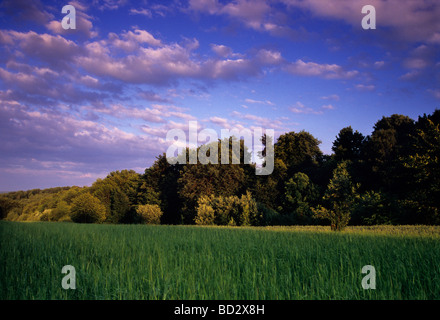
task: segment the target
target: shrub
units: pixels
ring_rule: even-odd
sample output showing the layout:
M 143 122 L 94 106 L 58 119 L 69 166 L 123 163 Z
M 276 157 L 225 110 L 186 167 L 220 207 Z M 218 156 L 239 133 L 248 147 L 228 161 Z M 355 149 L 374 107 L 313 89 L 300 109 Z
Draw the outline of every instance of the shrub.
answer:
M 210 204 L 209 203 L 209 197 L 205 196 L 203 196 L 199 198 L 199 200 L 197 210 L 197 214 L 195 219 L 195 223 L 198 225 L 213 225 L 215 217 L 214 210 Z
M 217 197 L 213 195 L 199 197 L 198 201 L 197 214 L 194 220 L 196 224 L 210 225 L 208 224 L 225 225 L 258 225 L 261 218 L 260 216 L 259 218 L 257 204 L 248 191 L 247 193 L 239 198 L 237 196 L 221 197 Z
M 258 216 L 260 217 L 259 221 L 255 224 L 258 225 L 266 226 L 273 225 L 281 225 L 281 216 L 278 212 L 262 203 L 257 203 Z
M 388 209 L 382 193 L 373 191 L 369 191 L 365 193 L 356 197 L 354 208 L 352 215 L 352 224 L 364 225 L 387 224 L 391 222 L 391 219 L 387 213 L 390 210 Z
M 162 212 L 160 208 L 157 204 L 148 204 L 144 205 L 139 205 L 136 210 L 136 211 L 139 215 L 142 222 L 142 223 L 149 224 L 160 224 L 160 219 L 163 213 Z

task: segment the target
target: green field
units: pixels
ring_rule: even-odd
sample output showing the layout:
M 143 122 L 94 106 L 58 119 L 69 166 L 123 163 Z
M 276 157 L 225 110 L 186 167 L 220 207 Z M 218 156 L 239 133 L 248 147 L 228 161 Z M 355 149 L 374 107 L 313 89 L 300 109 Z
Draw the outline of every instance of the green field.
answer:
M 278 227 L 262 228 L 175 226 L 121 225 L 104 225 L 42 222 L 26 223 L 0 221 L 0 299 L 260 299 L 440 299 L 440 228 L 420 226 L 384 227 L 351 227 L 342 232 L 330 232 L 328 227 Z M 364 290 L 361 285 L 362 277 L 361 268 L 365 265 L 373 265 L 376 270 L 376 290 Z M 76 270 L 76 290 L 64 290 L 60 284 L 65 275 L 60 272 L 64 265 L 73 265 Z

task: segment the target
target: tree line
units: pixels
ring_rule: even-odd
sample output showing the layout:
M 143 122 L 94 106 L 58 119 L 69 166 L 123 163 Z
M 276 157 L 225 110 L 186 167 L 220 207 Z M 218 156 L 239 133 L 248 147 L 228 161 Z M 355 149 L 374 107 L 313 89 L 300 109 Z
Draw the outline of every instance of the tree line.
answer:
M 440 110 L 435 110 L 432 114 L 420 116 L 415 120 L 403 115 L 395 114 L 381 119 L 375 123 L 371 135 L 365 136 L 350 126 L 340 130 L 333 143 L 331 155 L 326 155 L 318 148 L 321 142 L 311 134 L 305 131 L 284 133 L 274 143 L 275 160 L 273 174 L 265 176 L 255 175 L 255 164 L 245 164 L 244 158 L 251 156 L 243 140 L 239 140 L 241 147 L 237 155 L 232 147 L 235 137 L 229 138 L 229 157 L 240 157 L 240 164 L 169 164 L 164 153 L 158 156 L 155 162 L 141 174 L 128 170 L 111 172 L 106 178 L 97 180 L 89 187 L 68 187 L 12 192 L 0 195 L 0 218 L 10 220 L 70 221 L 89 223 L 146 223 L 179 224 L 256 225 L 295 225 L 330 224 L 333 230 L 341 230 L 347 225 L 404 224 L 440 224 Z M 274 142 L 264 135 L 262 141 L 264 146 Z M 195 150 L 186 149 L 187 155 Z M 265 148 L 260 155 L 265 157 Z

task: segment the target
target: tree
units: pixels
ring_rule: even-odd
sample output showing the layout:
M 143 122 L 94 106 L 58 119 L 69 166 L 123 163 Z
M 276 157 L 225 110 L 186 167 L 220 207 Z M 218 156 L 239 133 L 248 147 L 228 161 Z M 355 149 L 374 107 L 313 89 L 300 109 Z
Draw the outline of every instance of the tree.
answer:
M 259 224 L 261 217 L 258 216 L 258 210 L 256 201 L 252 197 L 250 191 L 240 197 L 234 196 L 222 197 L 224 196 L 204 195 L 198 198 L 197 213 L 194 220 L 197 225 L 210 225 L 214 224 L 219 225 L 233 225 L 246 226 Z
M 286 178 L 287 174 L 287 167 L 281 159 L 275 158 L 274 163 L 274 169 L 272 175 L 262 175 L 257 177 L 254 185 L 250 186 L 249 190 L 250 189 L 256 200 L 256 201 L 273 210 L 281 212 L 283 210 L 284 188 L 284 182 Z
M 428 116 L 419 117 L 417 124 L 417 132 L 415 138 L 414 149 L 414 153 L 405 158 L 405 166 L 413 170 L 413 179 L 411 179 L 412 191 L 409 198 L 417 202 L 417 213 L 420 217 L 416 223 L 440 224 L 440 110 L 436 110 L 432 115 Z
M 340 231 L 344 229 L 348 224 L 355 199 L 357 186 L 353 185 L 352 181 L 347 169 L 347 162 L 341 162 L 333 172 L 333 176 L 328 186 L 323 199 L 326 204 L 327 208 L 320 205 L 316 208 L 312 209 L 316 218 L 325 219 L 330 220 L 331 230 Z
M 163 213 L 161 221 L 166 224 L 177 224 L 182 221 L 181 217 L 183 204 L 178 192 L 179 184 L 178 184 L 183 166 L 179 164 L 172 164 L 168 163 L 165 152 L 164 154 L 158 156 L 152 166 L 146 169 L 142 177 L 138 191 L 137 204 L 155 204 L 159 205 Z
M 290 176 L 297 172 L 304 172 L 310 176 L 319 164 L 322 158 L 322 152 L 319 147 L 320 141 L 314 137 L 309 133 L 305 131 L 301 131 L 297 133 L 290 132 L 280 136 L 274 146 L 275 158 L 282 160 L 287 167 Z
M 99 179 L 95 182 L 93 184 L 91 188 L 91 193 L 95 196 L 105 205 L 107 214 L 106 217 L 107 222 L 115 223 L 126 222 L 133 222 L 133 217 L 129 217 L 130 211 L 134 211 L 133 207 L 136 202 L 138 194 L 137 194 L 139 186 L 141 182 L 140 175 L 132 170 L 123 170 L 121 171 L 116 171 L 112 172 L 104 179 Z
M 72 221 L 80 223 L 100 223 L 104 221 L 106 216 L 106 210 L 105 206 L 101 203 L 99 199 L 93 196 L 89 193 L 84 193 L 75 198 L 73 201 L 71 209 L 71 217 Z
M 218 163 L 214 164 L 210 163 L 206 164 L 196 163 L 198 164 L 188 164 L 184 165 L 181 176 L 179 179 L 179 195 L 183 201 L 184 217 L 186 223 L 193 223 L 196 215 L 197 202 L 199 197 L 205 195 L 211 195 L 227 197 L 244 193 L 243 187 L 246 186 L 246 182 L 245 167 L 251 165 L 243 163 L 244 159 L 249 159 L 250 154 L 244 144 L 244 140 L 240 140 L 240 146 L 239 153 L 231 147 L 236 137 L 231 137 L 215 143 L 210 147 L 218 147 Z M 229 164 L 221 164 L 222 143 L 229 144 L 228 150 L 229 154 Z M 231 160 L 235 158 L 239 164 L 233 164 Z M 203 148 L 204 150 L 209 149 L 202 146 L 197 149 Z M 191 150 L 186 151 L 191 153 Z
M 370 174 L 365 182 L 368 189 L 378 190 L 381 189 L 386 192 L 391 193 L 400 198 L 405 198 L 408 191 L 411 191 L 411 171 L 406 168 L 402 159 L 406 158 L 413 152 L 414 138 L 416 132 L 414 120 L 406 116 L 395 114 L 389 117 L 384 117 L 375 124 L 373 134 L 367 139 L 364 156 L 367 163 L 365 168 Z
M 314 205 L 319 195 L 318 191 L 314 184 L 310 180 L 308 176 L 302 172 L 298 172 L 285 183 L 285 201 L 284 210 L 291 216 L 294 223 L 299 224 L 310 224 L 313 213 L 310 206 Z
M 334 153 L 335 158 L 338 162 L 344 160 L 356 161 L 360 159 L 362 152 L 363 146 L 365 141 L 365 137 L 357 131 L 353 132 L 353 130 L 351 126 L 341 129 L 336 139 L 333 143 L 332 150 Z
M 56 206 L 52 211 L 52 213 L 49 220 L 55 221 L 59 221 L 60 219 L 64 217 L 68 217 L 70 214 L 71 207 L 64 201 L 62 200 L 58 202 Z
M 363 194 L 357 195 L 350 221 L 356 225 L 367 225 L 388 224 L 392 222 L 392 217 L 390 216 L 390 212 L 388 203 L 381 192 L 368 191 Z
M 162 215 L 162 211 L 158 205 L 153 205 L 148 204 L 144 205 L 139 205 L 136 210 L 140 217 L 142 222 L 146 224 L 160 224 L 160 220 Z
M 0 194 L 0 219 L 2 219 L 6 218 L 10 210 L 18 206 L 19 202 L 16 200 L 10 199 L 9 197 L 1 196 Z

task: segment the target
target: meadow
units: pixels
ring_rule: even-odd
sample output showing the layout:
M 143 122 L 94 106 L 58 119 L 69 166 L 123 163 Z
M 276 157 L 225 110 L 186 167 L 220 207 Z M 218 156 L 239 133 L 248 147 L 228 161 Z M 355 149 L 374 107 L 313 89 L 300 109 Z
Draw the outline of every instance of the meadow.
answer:
M 54 222 L 16 222 L 0 221 L 0 299 L 146 299 L 150 300 L 175 299 L 299 300 L 308 299 L 440 299 L 440 227 L 428 226 L 398 226 L 350 227 L 341 232 L 331 232 L 329 227 L 207 227 L 197 226 L 81 224 Z M 364 265 L 373 265 L 376 270 L 376 289 L 364 290 L 361 283 L 363 276 L 361 270 Z M 76 268 L 76 290 L 64 290 L 60 284 L 65 275 L 60 271 L 67 264 Z

